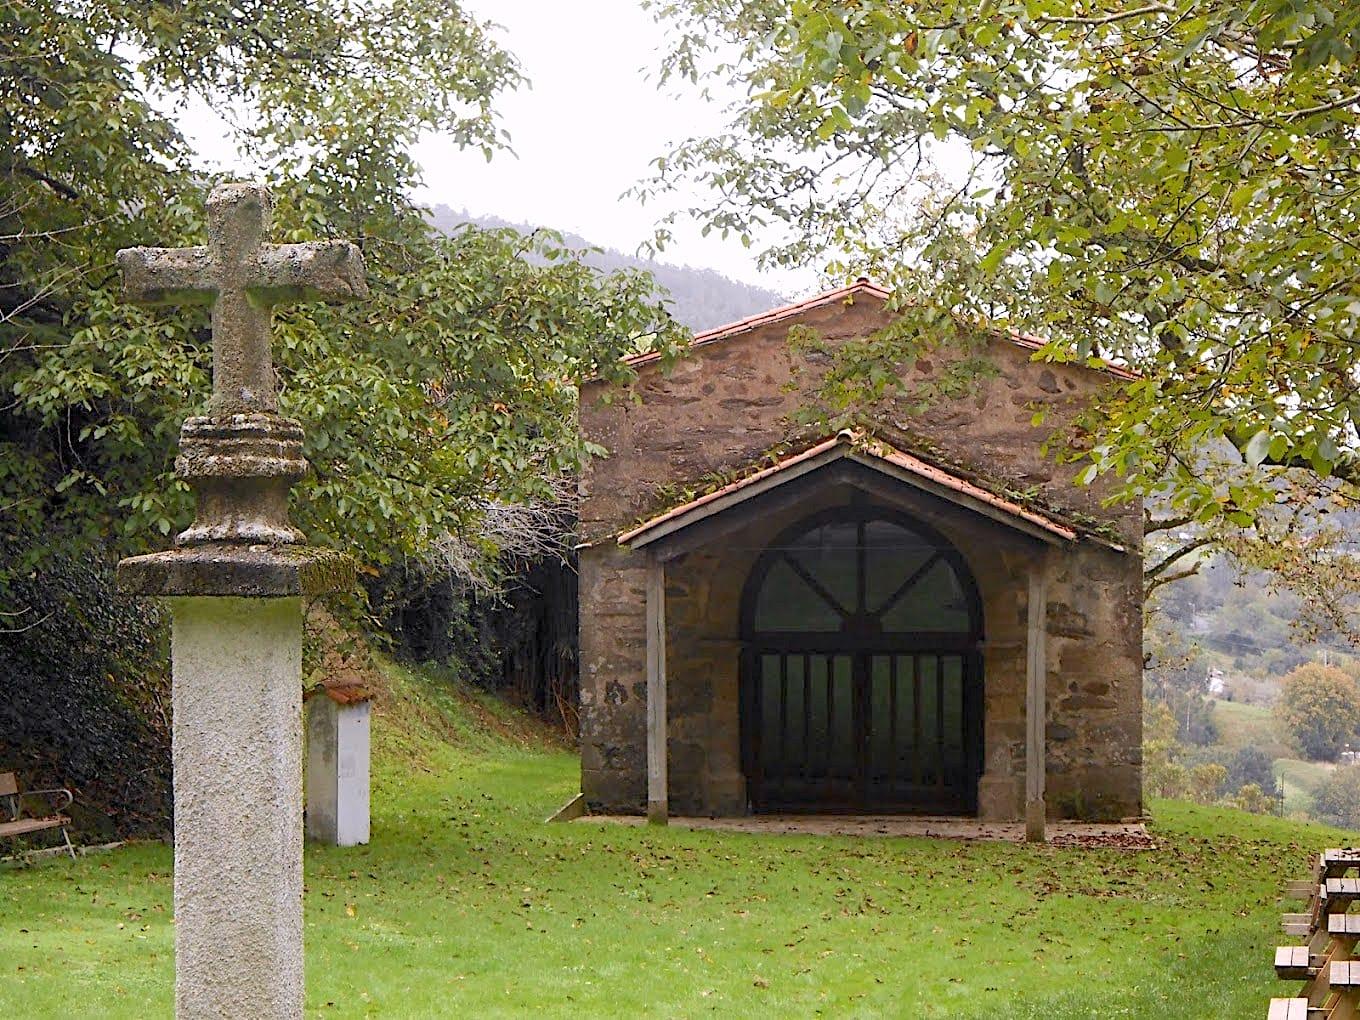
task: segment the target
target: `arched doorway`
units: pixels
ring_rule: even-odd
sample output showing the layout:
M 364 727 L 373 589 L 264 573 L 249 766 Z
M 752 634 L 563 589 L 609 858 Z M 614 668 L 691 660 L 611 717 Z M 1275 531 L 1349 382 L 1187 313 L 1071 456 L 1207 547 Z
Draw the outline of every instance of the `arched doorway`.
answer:
M 811 517 L 778 536 L 757 561 L 745 586 L 742 607 L 742 748 L 750 801 L 755 811 L 973 813 L 982 756 L 982 613 L 975 582 L 957 550 L 931 528 L 905 515 L 872 507 L 842 507 Z

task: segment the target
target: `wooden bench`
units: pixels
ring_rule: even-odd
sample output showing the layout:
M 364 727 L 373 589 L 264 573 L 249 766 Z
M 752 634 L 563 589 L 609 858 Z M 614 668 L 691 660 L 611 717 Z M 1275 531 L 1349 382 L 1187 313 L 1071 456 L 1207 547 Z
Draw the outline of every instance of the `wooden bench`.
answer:
M 1349 870 L 1360 869 L 1360 848 L 1331 848 L 1323 851 L 1320 863 L 1320 878 L 1342 878 Z
M 1327 981 L 1332 989 L 1360 989 L 1360 961 L 1333 961 L 1328 965 Z
M 20 791 L 15 773 L 0 773 L 0 801 L 9 818 L 0 818 L 0 838 L 11 838 L 51 829 L 59 829 L 68 852 L 74 861 L 76 855 L 67 832 L 70 819 L 61 812 L 73 802 L 73 795 L 69 790 L 60 788 Z M 23 810 L 25 798 L 46 798 L 50 800 L 49 814 L 24 818 Z
M 1360 878 L 1329 878 L 1324 881 L 1320 890 L 1320 897 L 1323 902 L 1323 912 L 1328 914 L 1346 911 L 1350 904 L 1360 898 Z

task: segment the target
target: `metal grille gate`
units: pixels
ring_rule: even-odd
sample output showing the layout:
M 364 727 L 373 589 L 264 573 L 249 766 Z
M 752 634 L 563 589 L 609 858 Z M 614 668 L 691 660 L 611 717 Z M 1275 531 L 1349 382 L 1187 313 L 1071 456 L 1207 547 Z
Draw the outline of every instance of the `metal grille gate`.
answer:
M 972 789 L 965 735 L 973 706 L 967 696 L 968 656 L 956 653 L 883 653 L 787 652 L 756 648 L 753 653 L 752 799 L 762 810 L 881 811 L 964 811 L 970 808 Z
M 886 812 L 954 813 L 974 811 L 981 754 L 981 670 L 976 648 L 981 622 L 972 583 L 956 553 L 919 523 L 891 518 L 898 534 L 865 526 L 884 517 L 862 513 L 847 519 L 843 511 L 828 520 L 818 518 L 776 541 L 753 573 L 743 625 L 746 639 L 742 666 L 744 763 L 752 806 L 759 811 Z M 925 610 L 902 613 L 894 607 L 928 579 L 941 560 L 950 573 L 921 604 L 933 608 L 944 590 L 961 593 L 965 624 L 943 631 L 911 628 L 929 614 Z M 800 584 L 835 612 L 813 602 L 798 604 Z M 882 605 L 871 609 L 874 589 L 894 592 Z M 906 552 L 893 560 L 885 536 Z M 884 575 L 877 585 L 865 577 L 875 570 Z M 880 545 L 872 550 L 867 537 L 877 534 Z M 818 534 L 816 547 L 799 536 Z M 780 625 L 776 631 L 759 627 L 770 620 Z M 788 629 L 806 619 L 807 630 Z M 786 562 L 789 570 L 780 575 L 775 568 Z

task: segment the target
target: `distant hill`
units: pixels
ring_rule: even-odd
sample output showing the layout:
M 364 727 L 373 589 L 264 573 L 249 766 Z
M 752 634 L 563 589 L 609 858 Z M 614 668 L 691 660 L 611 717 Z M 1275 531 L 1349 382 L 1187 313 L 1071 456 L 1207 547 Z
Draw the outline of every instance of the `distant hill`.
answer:
M 648 269 L 669 295 L 673 314 L 677 320 L 696 332 L 735 321 L 786 303 L 786 296 L 778 292 L 733 280 L 714 270 L 675 265 L 637 258 L 611 248 L 585 255 L 586 263 L 604 271 L 632 268 Z M 432 210 L 431 222 L 445 233 L 467 222 L 485 228 L 510 228 L 524 234 L 536 228 L 530 224 L 516 223 L 494 216 L 473 216 L 466 211 L 439 205 Z M 560 231 L 566 244 L 575 249 L 593 248 L 592 243 L 579 235 Z

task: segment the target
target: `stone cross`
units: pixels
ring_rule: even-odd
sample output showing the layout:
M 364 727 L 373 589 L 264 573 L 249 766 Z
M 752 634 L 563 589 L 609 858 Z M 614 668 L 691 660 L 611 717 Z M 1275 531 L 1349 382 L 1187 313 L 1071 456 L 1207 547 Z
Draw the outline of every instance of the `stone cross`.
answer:
M 203 247 L 130 249 L 118 252 L 128 298 L 146 303 L 213 302 L 214 390 L 207 414 L 185 421 L 175 471 L 196 490 L 197 518 L 168 551 L 124 560 L 118 566 L 119 588 L 132 594 L 168 597 L 173 619 L 172 635 L 176 957 L 176 1014 L 182 1018 L 250 1017 L 254 1020 L 293 1020 L 303 1015 L 301 709 L 302 598 L 349 582 L 353 569 L 344 557 L 307 547 L 288 519 L 288 489 L 306 472 L 301 425 L 278 415 L 270 348 L 270 308 L 283 300 L 360 298 L 366 295 L 362 257 L 349 242 L 285 245 L 264 243 L 271 204 L 267 190 L 243 183 L 215 187 L 208 200 L 209 244 Z
M 272 306 L 289 301 L 362 299 L 367 293 L 361 256 L 354 245 L 344 241 L 280 245 L 264 243 L 272 209 L 268 191 L 255 185 L 235 183 L 215 187 L 207 202 L 209 242 L 206 246 L 178 248 L 136 248 L 119 251 L 118 261 L 124 277 L 124 295 L 131 301 L 149 304 L 212 302 L 213 386 L 210 414 L 225 414 L 276 411 L 277 405 L 272 365 L 270 329 Z

